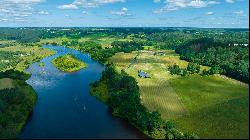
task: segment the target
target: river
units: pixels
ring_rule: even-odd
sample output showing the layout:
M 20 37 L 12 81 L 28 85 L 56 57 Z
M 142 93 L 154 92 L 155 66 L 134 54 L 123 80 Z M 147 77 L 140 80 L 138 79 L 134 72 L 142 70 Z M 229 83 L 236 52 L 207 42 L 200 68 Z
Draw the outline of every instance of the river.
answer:
M 127 122 L 113 116 L 109 108 L 94 97 L 89 94 L 89 84 L 99 79 L 104 68 L 104 66 L 93 60 L 91 58 L 88 54 L 84 54 L 76 50 L 59 46 L 44 46 L 44 48 L 48 48 L 57 51 L 55 55 L 47 57 L 41 60 L 46 65 L 42 67 L 37 63 L 32 64 L 26 71 L 31 73 L 31 78 L 26 82 L 34 88 L 38 96 L 38 101 L 32 113 L 18 138 L 20 139 L 35 138 L 93 138 L 118 139 L 123 138 L 132 139 L 145 138 L 145 136 Z M 52 59 L 61 55 L 67 54 L 67 52 L 74 55 L 88 64 L 88 67 L 79 71 L 71 73 L 65 73 L 58 70 L 51 62 Z

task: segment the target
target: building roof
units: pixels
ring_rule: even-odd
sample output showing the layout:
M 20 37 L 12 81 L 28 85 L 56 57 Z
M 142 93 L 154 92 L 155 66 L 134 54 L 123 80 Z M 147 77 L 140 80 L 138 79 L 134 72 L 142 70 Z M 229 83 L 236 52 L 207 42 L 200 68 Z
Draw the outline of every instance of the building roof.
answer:
M 141 71 L 140 70 L 139 75 L 141 77 L 145 77 L 143 78 L 147 77 L 150 77 L 149 74 L 145 73 L 147 72 Z

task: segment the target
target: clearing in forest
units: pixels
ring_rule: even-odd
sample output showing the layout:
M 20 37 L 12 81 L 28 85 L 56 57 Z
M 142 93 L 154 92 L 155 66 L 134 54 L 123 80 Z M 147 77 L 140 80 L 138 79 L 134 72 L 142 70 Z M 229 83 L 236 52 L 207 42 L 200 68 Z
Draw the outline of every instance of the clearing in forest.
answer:
M 5 89 L 13 88 L 14 87 L 13 84 L 13 80 L 9 78 L 3 78 L 1 79 L 0 80 L 0 90 Z

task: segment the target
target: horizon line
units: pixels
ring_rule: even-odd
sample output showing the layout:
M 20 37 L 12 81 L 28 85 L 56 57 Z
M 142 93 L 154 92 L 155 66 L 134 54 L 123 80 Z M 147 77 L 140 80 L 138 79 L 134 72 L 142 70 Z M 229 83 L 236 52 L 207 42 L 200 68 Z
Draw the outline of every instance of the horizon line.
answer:
M 163 26 L 119 26 L 121 27 L 117 26 L 89 26 L 84 27 L 82 26 L 11 26 L 13 27 L 9 26 L 0 26 L 0 28 L 189 28 L 206 29 L 248 29 L 249 31 L 249 27 L 187 27 L 183 26 L 179 27 Z

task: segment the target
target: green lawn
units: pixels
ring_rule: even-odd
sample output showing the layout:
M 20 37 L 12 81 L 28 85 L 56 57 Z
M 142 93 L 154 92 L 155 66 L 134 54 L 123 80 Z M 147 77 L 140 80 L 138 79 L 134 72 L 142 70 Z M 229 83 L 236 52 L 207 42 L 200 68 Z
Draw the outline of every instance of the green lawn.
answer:
M 60 56 L 52 60 L 52 63 L 60 70 L 66 72 L 72 72 L 77 71 L 83 68 L 87 67 L 87 64 L 79 60 L 74 56 L 70 54 L 65 55 L 61 56 Z
M 249 118 L 249 94 L 248 90 L 249 88 L 247 85 L 234 83 L 227 79 L 224 79 L 217 76 L 206 76 L 204 77 L 197 75 L 186 77 L 180 77 L 175 79 L 171 79 L 170 82 L 171 86 L 173 87 L 183 103 L 188 110 L 189 113 L 177 119 L 176 118 L 177 126 L 184 130 L 194 132 L 202 138 L 249 138 Z

